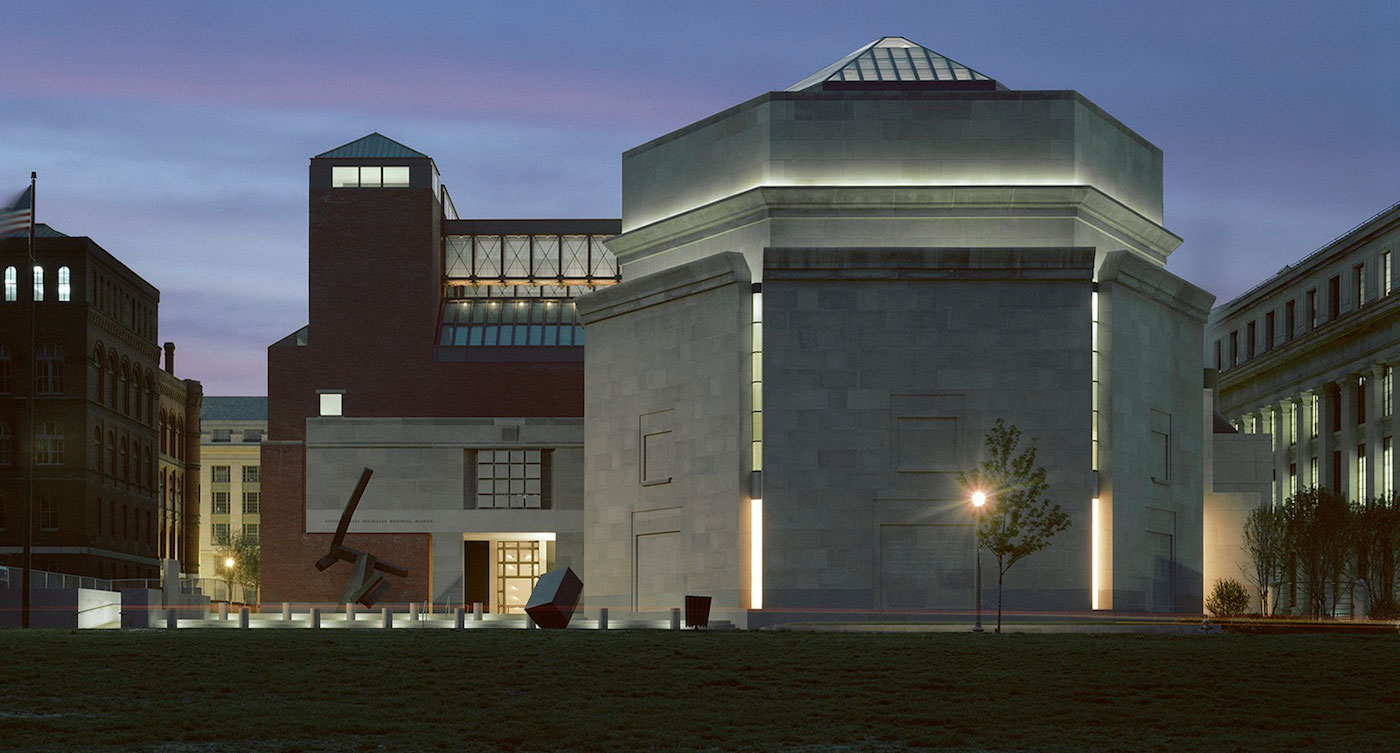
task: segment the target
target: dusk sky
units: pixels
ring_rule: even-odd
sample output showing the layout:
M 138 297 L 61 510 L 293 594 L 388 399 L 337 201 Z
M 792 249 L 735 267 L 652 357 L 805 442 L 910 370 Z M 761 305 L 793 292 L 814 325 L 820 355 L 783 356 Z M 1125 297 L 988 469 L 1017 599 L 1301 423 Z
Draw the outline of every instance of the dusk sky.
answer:
M 434 157 L 462 217 L 617 217 L 620 212 L 620 154 L 626 149 L 772 89 L 781 89 L 881 35 L 903 35 L 1016 89 L 1075 89 L 1165 151 L 1165 227 L 1185 239 L 1168 268 L 1225 301 L 1400 199 L 1400 2 L 902 2 L 513 3 L 68 2 L 7 1 L 0 85 L 0 196 L 17 192 L 39 171 L 38 219 L 67 234 L 89 236 L 161 290 L 160 338 L 178 343 L 177 374 L 202 381 L 207 395 L 266 394 L 265 346 L 306 324 L 307 159 L 375 130 Z

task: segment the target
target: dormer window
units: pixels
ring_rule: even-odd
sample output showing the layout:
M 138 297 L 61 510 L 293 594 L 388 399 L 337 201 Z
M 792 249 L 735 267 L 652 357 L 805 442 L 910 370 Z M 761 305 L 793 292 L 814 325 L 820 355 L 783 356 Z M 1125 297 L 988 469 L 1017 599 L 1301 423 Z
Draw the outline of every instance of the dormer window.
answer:
M 332 188 L 407 188 L 410 184 L 410 172 L 408 166 L 332 166 Z

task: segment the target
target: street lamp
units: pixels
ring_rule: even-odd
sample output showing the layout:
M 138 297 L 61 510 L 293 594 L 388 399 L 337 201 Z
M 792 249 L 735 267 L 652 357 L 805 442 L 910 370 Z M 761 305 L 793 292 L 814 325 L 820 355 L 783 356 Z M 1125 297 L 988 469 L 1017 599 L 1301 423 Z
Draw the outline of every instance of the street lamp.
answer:
M 232 584 L 234 568 L 236 563 L 235 559 L 231 556 L 224 559 L 227 589 L 226 598 L 231 605 L 233 601 L 232 594 Z
M 981 620 L 982 606 L 980 553 L 981 549 L 980 534 L 977 528 L 974 528 L 974 536 L 976 540 L 975 574 L 975 588 L 976 620 L 973 631 L 979 633 L 984 631 Z M 974 513 L 980 525 L 980 515 L 987 502 L 986 494 L 980 490 L 975 490 L 970 498 Z

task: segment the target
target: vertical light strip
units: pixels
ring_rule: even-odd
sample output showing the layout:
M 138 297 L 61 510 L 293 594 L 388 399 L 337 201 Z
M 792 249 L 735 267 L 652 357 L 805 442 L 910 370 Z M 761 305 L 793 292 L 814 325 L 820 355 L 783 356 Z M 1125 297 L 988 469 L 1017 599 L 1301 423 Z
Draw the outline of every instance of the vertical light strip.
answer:
M 752 445 L 752 471 L 762 470 L 762 296 L 760 284 L 754 284 L 752 296 L 752 343 L 751 347 L 752 371 L 751 397 L 752 427 L 751 441 Z
M 751 570 L 750 577 L 751 609 L 763 609 L 763 499 L 751 499 L 750 542 L 750 552 Z
M 1091 545 L 1092 549 L 1091 558 L 1091 609 L 1100 610 L 1101 565 L 1100 499 L 1096 497 L 1091 500 Z
M 763 471 L 762 380 L 762 332 L 763 310 L 761 283 L 755 283 L 752 288 L 751 327 L 751 471 L 759 472 Z M 751 609 L 761 609 L 763 605 L 763 503 L 761 498 L 753 498 L 751 502 L 750 541 L 750 554 L 751 570 L 750 575 Z
M 1099 294 L 1096 290 L 1091 295 L 1091 375 L 1092 379 L 1091 410 L 1091 470 L 1099 471 L 1099 419 L 1100 415 L 1099 396 Z

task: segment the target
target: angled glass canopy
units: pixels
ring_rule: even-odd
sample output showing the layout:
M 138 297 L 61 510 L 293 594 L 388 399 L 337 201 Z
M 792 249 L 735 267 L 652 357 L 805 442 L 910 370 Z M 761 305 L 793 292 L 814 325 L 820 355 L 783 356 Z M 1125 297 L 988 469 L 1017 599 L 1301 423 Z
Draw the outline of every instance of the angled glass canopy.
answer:
M 862 83 L 890 85 L 927 84 L 934 85 L 947 82 L 980 82 L 988 88 L 1004 89 L 992 79 L 964 65 L 900 36 L 886 36 L 869 43 L 787 88 L 788 92 L 796 92 L 820 90 L 831 84 L 833 88 L 858 88 Z

